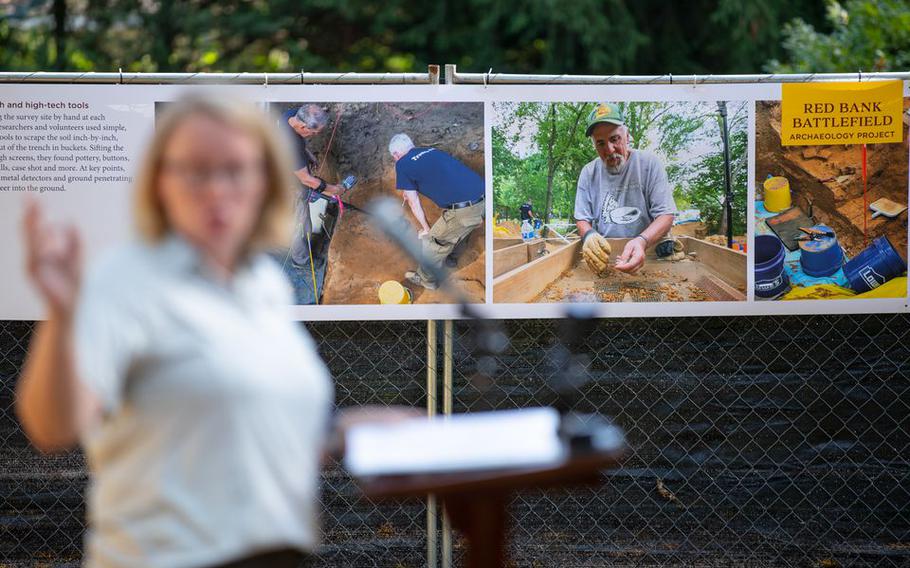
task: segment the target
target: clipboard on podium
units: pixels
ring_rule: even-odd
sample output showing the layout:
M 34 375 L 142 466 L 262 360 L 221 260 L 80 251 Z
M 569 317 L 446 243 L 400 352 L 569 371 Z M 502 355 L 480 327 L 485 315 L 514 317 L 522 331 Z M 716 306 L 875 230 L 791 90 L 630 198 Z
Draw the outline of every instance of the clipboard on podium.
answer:
M 507 507 L 513 493 L 522 490 L 600 484 L 602 471 L 617 466 L 627 447 L 622 429 L 593 415 L 565 415 L 549 407 L 482 412 L 427 419 L 411 419 L 390 424 L 365 424 L 352 427 L 346 434 L 344 464 L 367 498 L 378 500 L 414 498 L 434 494 L 442 500 L 453 526 L 464 534 L 469 544 L 467 559 L 472 568 L 492 568 L 504 565 L 508 522 Z M 577 443 L 576 432 L 584 432 L 584 443 Z

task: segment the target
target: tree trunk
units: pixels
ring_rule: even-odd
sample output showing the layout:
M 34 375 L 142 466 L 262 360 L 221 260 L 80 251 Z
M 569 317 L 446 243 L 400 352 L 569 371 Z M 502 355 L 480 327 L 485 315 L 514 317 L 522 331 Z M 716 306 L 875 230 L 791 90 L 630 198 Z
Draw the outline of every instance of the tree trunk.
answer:
M 67 8 L 66 0 L 54 0 L 53 5 L 54 29 L 55 56 L 54 61 L 54 68 L 59 71 L 65 70 L 67 65 L 66 50 L 66 30 Z
M 151 51 L 152 58 L 155 63 L 157 72 L 163 72 L 175 70 L 179 70 L 179 66 L 171 59 L 174 43 L 177 33 L 173 20 L 174 12 L 173 0 L 165 0 L 159 3 L 157 12 L 153 14 L 151 23 L 153 27 L 155 39 Z

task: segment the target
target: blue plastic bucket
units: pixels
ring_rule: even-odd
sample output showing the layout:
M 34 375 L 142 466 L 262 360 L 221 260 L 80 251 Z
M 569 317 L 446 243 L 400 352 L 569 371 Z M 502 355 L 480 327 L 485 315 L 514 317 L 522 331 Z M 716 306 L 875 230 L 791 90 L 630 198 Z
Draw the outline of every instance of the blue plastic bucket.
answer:
M 776 298 L 785 292 L 789 287 L 789 278 L 784 270 L 784 261 L 786 253 L 785 247 L 780 239 L 772 235 L 756 235 L 755 240 L 755 278 L 754 287 L 756 297 L 770 299 Z
M 808 241 L 801 241 L 799 245 L 801 250 L 800 263 L 804 273 L 813 277 L 824 277 L 832 275 L 841 268 L 844 258 L 844 253 L 836 237 L 823 237 Z M 825 232 L 835 232 L 829 226 L 819 224 L 811 228 Z
M 850 288 L 859 293 L 867 292 L 902 274 L 907 271 L 907 264 L 894 248 L 886 236 L 882 236 L 875 239 L 873 243 L 844 265 L 844 272 L 849 282 Z

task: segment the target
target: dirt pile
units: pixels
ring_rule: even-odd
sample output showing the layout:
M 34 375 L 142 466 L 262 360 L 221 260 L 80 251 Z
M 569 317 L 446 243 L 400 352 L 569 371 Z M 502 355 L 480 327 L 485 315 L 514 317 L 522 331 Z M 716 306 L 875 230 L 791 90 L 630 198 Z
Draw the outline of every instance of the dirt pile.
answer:
M 387 149 L 391 136 L 402 132 L 408 134 L 417 146 L 431 146 L 448 152 L 479 174 L 484 175 L 483 105 L 479 103 L 345 103 L 327 105 L 335 121 L 313 144 L 314 151 L 327 156 L 325 175 L 332 180 L 351 174 L 358 177 L 357 187 L 343 199 L 363 209 L 374 197 L 385 196 L 401 200 L 401 194 L 395 189 L 395 164 Z M 449 301 L 441 293 L 415 287 L 404 280 L 404 273 L 416 265 L 374 226 L 366 214 L 348 209 L 337 223 L 330 247 L 322 301 L 327 304 L 374 304 L 378 302 L 378 288 L 386 280 L 400 281 L 411 289 L 415 303 Z M 466 292 L 473 301 L 482 302 L 484 298 L 484 229 L 477 229 L 471 235 L 452 274 L 457 286 Z M 429 224 L 434 223 L 442 211 L 425 197 L 422 202 Z M 415 240 L 418 226 L 407 207 L 401 211 L 415 226 Z M 331 150 L 325 152 L 331 138 Z
M 756 196 L 760 196 L 764 179 L 769 175 L 782 175 L 789 180 L 793 202 L 819 222 L 831 226 L 838 234 L 839 240 L 849 256 L 854 256 L 864 248 L 864 221 L 869 241 L 886 234 L 902 255 L 906 255 L 907 229 L 906 212 L 892 219 L 884 217 L 872 218 L 864 203 L 862 172 L 862 145 L 798 146 L 782 147 L 781 142 L 781 109 L 779 101 L 762 101 L 757 103 L 756 124 Z M 867 146 L 867 202 L 871 203 L 883 197 L 906 206 L 908 186 L 908 139 L 905 113 L 905 131 L 903 144 L 875 144 Z M 910 108 L 910 100 L 904 99 L 904 109 Z
M 727 247 L 727 237 L 724 235 L 709 235 L 701 237 L 701 240 L 720 246 Z M 742 243 L 746 242 L 747 237 L 744 235 L 733 235 L 733 239 L 734 243 Z M 674 233 L 675 235 L 675 228 Z
M 692 222 L 672 226 L 672 235 L 677 236 L 689 236 L 697 238 L 703 238 L 707 233 L 707 228 L 703 222 Z

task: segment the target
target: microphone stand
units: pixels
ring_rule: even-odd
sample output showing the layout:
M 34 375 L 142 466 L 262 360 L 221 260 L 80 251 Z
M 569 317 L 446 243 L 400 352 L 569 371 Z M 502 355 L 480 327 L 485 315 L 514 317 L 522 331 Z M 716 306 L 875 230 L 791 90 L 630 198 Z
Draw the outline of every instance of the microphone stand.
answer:
M 567 307 L 566 317 L 561 320 L 558 331 L 559 339 L 549 351 L 550 357 L 556 369 L 551 385 L 556 395 L 556 402 L 552 405 L 560 414 L 559 434 L 570 454 L 584 453 L 608 445 L 618 434 L 618 429 L 600 414 L 580 413 L 573 410 L 580 398 L 580 389 L 588 382 L 589 354 L 582 352 L 584 342 L 594 329 L 596 321 L 593 304 L 570 303 Z M 444 269 L 431 263 L 426 257 L 419 242 L 413 238 L 411 225 L 401 214 L 397 203 L 389 198 L 378 198 L 371 202 L 369 208 L 372 217 L 384 232 L 418 263 L 422 271 L 430 275 L 450 297 L 457 302 L 464 317 L 473 321 L 477 327 L 472 347 L 477 360 L 475 371 L 469 381 L 480 393 L 481 400 L 485 400 L 498 370 L 497 357 L 505 353 L 509 347 L 509 340 L 498 321 L 483 317 L 481 313 L 451 281 Z
M 463 317 L 472 321 L 476 326 L 471 348 L 476 358 L 475 372 L 468 381 L 479 391 L 481 400 L 489 406 L 486 396 L 498 371 L 498 357 L 509 349 L 509 340 L 498 321 L 483 317 L 481 313 L 453 283 L 444 269 L 434 264 L 427 259 L 418 240 L 414 239 L 410 223 L 402 216 L 397 203 L 389 198 L 377 198 L 368 205 L 368 211 L 379 226 L 395 243 L 417 262 L 423 272 L 430 275 L 436 281 L 446 294 L 455 300 Z
M 549 352 L 551 361 L 555 368 L 550 384 L 556 396 L 553 406 L 560 414 L 559 434 L 571 454 L 581 454 L 595 450 L 608 442 L 600 436 L 613 436 L 617 428 L 601 414 L 578 412 L 576 408 L 581 398 L 581 390 L 589 381 L 590 357 L 585 348 L 585 341 L 594 330 L 596 323 L 593 304 L 571 303 L 567 305 L 565 318 L 561 319 L 557 330 L 558 340 Z
M 384 480 L 392 489 L 383 490 L 382 486 L 373 494 L 420 496 L 430 493 L 441 495 L 447 516 L 454 527 L 462 531 L 468 543 L 467 565 L 476 568 L 506 565 L 506 540 L 509 518 L 507 507 L 513 493 L 521 489 L 599 483 L 601 470 L 616 463 L 625 448 L 624 436 L 617 427 L 603 428 L 604 419 L 594 416 L 582 417 L 569 410 L 580 383 L 584 380 L 588 362 L 586 356 L 575 353 L 589 334 L 588 326 L 593 325 L 593 309 L 589 304 L 587 314 L 570 310 L 569 318 L 562 323 L 561 332 L 564 341 L 554 346 L 554 356 L 561 369 L 557 391 L 563 394 L 558 402 L 561 419 L 557 433 L 562 437 L 561 452 L 552 462 L 544 465 L 458 473 L 435 479 L 431 476 L 406 476 L 396 492 L 395 481 Z M 460 306 L 461 314 L 478 325 L 473 348 L 477 358 L 477 366 L 471 381 L 485 396 L 498 370 L 497 356 L 505 352 L 510 344 L 499 322 L 485 318 L 450 281 L 441 266 L 434 266 L 428 261 L 407 220 L 403 218 L 395 201 L 387 198 L 371 203 L 372 219 L 404 250 L 417 261 L 422 271 L 438 282 Z M 586 448 L 605 451 L 584 452 Z M 484 444 L 484 439 L 477 439 L 476 444 Z

